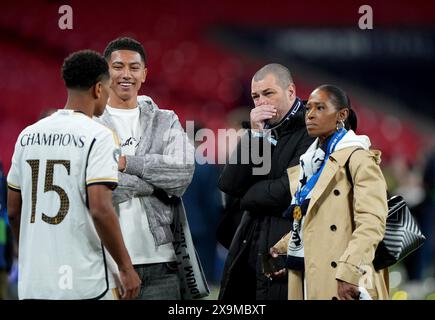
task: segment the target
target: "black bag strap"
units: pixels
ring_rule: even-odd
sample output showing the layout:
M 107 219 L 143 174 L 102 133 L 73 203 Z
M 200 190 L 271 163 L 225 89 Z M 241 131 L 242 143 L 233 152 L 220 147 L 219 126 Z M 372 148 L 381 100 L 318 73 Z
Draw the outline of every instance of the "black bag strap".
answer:
M 351 185 L 352 189 L 352 195 L 353 193 L 353 188 L 354 186 L 351 173 L 349 168 L 349 164 L 352 154 L 359 150 L 363 150 L 363 148 L 359 147 L 358 147 L 354 149 L 349 156 L 345 164 L 346 174 L 347 178 Z M 351 213 L 352 221 L 352 231 L 356 230 L 355 229 L 355 226 L 354 213 L 352 209 Z M 353 205 L 353 200 L 352 202 L 352 207 Z

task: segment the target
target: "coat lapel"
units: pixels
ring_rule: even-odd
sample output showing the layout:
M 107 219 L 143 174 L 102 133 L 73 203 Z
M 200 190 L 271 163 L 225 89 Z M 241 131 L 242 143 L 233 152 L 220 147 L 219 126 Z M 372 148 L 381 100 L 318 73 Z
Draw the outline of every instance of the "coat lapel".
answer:
M 333 181 L 333 179 L 341 167 L 345 165 L 350 155 L 355 148 L 356 147 L 349 147 L 335 152 L 331 154 L 325 165 L 325 166 L 317 182 L 313 191 L 307 212 L 307 220 L 305 223 L 312 218 L 313 214 L 310 214 L 311 209 L 317 204 L 328 187 Z
M 307 221 L 311 215 L 309 213 L 313 207 L 318 201 L 326 189 L 333 179 L 339 168 L 339 166 L 335 160 L 331 156 L 326 163 L 324 168 L 316 184 L 312 194 L 307 212 Z

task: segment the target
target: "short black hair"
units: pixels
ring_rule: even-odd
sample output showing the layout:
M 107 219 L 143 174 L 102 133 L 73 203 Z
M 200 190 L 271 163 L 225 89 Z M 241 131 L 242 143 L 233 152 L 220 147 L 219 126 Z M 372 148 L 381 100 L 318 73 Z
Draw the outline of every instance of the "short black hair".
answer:
M 62 68 L 62 77 L 68 89 L 87 90 L 104 78 L 110 78 L 108 65 L 103 56 L 96 52 L 91 50 L 81 50 L 71 54 L 64 60 Z
M 146 54 L 144 49 L 141 43 L 136 40 L 132 38 L 126 37 L 122 37 L 111 41 L 107 46 L 103 54 L 106 59 L 106 60 L 110 60 L 111 55 L 114 51 L 123 50 L 128 50 L 133 51 L 139 53 L 144 64 L 146 65 Z
M 289 69 L 281 64 L 276 63 L 272 63 L 264 66 L 255 73 L 253 80 L 257 82 L 264 79 L 267 75 L 272 74 L 275 78 L 278 85 L 283 89 L 287 89 L 289 85 L 293 83 L 293 80 Z

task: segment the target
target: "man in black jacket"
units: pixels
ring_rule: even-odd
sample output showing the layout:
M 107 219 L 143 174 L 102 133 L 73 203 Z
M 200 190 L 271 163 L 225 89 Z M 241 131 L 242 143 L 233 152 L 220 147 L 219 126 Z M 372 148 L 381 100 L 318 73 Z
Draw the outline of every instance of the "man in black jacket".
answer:
M 289 69 L 279 64 L 269 64 L 258 70 L 252 80 L 251 93 L 255 106 L 250 113 L 250 129 L 242 138 L 232 156 L 231 161 L 225 166 L 219 181 L 219 188 L 226 193 L 240 199 L 240 206 L 245 212 L 231 243 L 224 269 L 219 299 L 274 300 L 287 300 L 287 277 L 270 280 L 262 273 L 261 256 L 268 253 L 270 248 L 286 233 L 290 230 L 291 223 L 281 216 L 291 201 L 289 183 L 286 169 L 298 164 L 299 158 L 314 140 L 307 133 L 304 120 L 304 105 L 296 95 L 295 87 Z M 270 171 L 260 175 L 254 170 L 259 168 L 254 159 L 254 144 L 259 145 L 263 156 L 263 168 L 270 167 Z M 245 164 L 241 155 L 246 154 L 247 149 L 250 156 L 250 162 Z

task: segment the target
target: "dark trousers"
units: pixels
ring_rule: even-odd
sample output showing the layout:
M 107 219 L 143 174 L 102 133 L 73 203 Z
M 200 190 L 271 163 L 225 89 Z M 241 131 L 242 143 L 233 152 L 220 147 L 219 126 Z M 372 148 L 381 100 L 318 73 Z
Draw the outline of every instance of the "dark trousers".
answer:
M 180 280 L 178 274 L 176 262 L 169 262 L 167 263 L 160 263 L 139 265 L 135 265 L 134 267 L 138 274 L 142 282 L 140 292 L 136 300 L 181 300 L 180 285 Z

